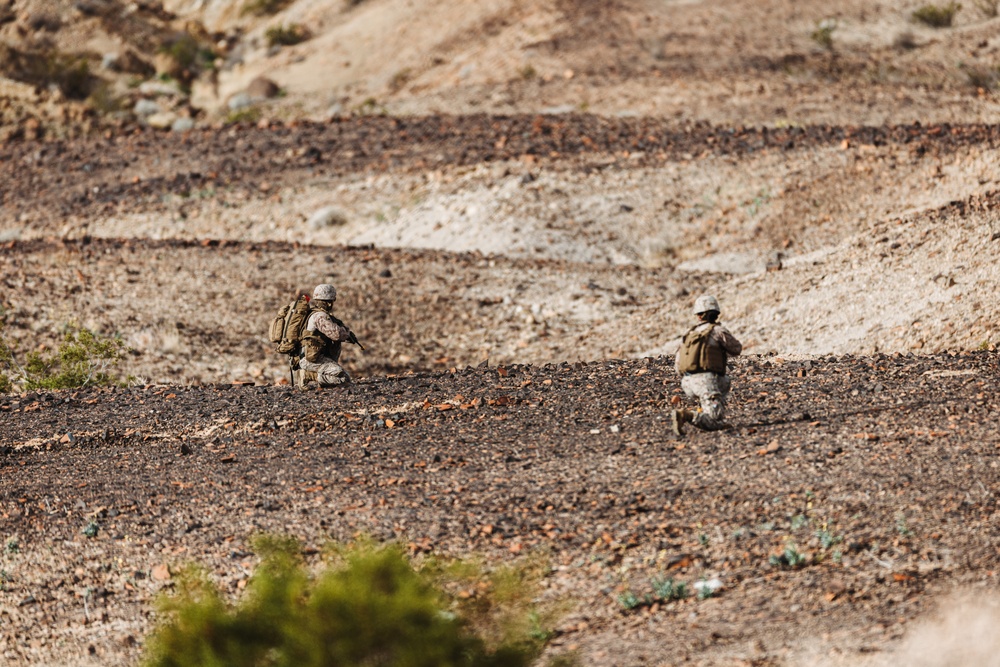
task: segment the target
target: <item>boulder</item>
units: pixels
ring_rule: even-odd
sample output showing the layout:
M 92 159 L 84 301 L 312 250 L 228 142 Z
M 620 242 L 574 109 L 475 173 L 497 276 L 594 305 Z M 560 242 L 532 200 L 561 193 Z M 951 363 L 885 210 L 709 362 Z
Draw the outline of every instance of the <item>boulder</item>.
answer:
M 180 117 L 175 120 L 171 126 L 171 131 L 176 132 L 184 132 L 189 131 L 194 128 L 194 121 L 189 117 Z
M 251 81 L 246 90 L 247 94 L 252 98 L 257 99 L 269 99 L 278 95 L 280 91 L 280 87 L 273 81 L 263 76 L 258 76 Z
M 227 105 L 230 111 L 238 111 L 253 106 L 253 100 L 247 92 L 241 92 L 235 94 L 229 98 Z
M 148 126 L 157 129 L 166 129 L 171 128 L 174 122 L 178 119 L 176 114 L 168 111 L 151 115 L 146 118 L 146 122 Z
M 307 223 L 310 228 L 316 230 L 328 227 L 341 226 L 347 223 L 346 215 L 339 209 L 332 206 L 328 206 L 317 210 L 310 216 Z
M 133 108 L 133 112 L 136 116 L 143 117 L 151 116 L 162 112 L 162 110 L 157 102 L 144 98 L 138 100 Z

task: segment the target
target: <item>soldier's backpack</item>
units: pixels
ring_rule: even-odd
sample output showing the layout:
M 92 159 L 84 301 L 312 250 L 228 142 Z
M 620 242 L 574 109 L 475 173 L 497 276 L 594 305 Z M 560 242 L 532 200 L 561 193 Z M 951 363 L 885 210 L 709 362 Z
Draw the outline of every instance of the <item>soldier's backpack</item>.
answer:
M 300 350 L 302 334 L 310 311 L 309 296 L 303 295 L 283 306 L 271 321 L 269 329 L 269 339 L 272 343 L 276 343 L 276 352 L 283 354 L 297 354 Z
M 722 348 L 709 346 L 708 342 L 711 331 L 715 328 L 714 324 L 699 331 L 700 324 L 687 332 L 684 336 L 679 350 L 677 368 L 680 373 L 697 373 L 709 371 L 721 374 L 726 374 L 726 352 Z

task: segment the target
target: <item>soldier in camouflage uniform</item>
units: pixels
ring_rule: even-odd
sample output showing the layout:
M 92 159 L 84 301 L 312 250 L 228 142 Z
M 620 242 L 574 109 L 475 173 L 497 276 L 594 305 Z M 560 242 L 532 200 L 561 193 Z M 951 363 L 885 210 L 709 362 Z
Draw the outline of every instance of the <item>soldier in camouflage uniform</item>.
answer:
M 728 357 L 741 355 L 742 345 L 727 329 L 717 322 L 720 312 L 719 303 L 714 296 L 704 295 L 695 300 L 694 313 L 699 317 L 699 323 L 686 334 L 677 353 L 675 367 L 682 377 L 681 386 L 687 397 L 700 400 L 700 410 L 676 409 L 671 413 L 672 427 L 677 436 L 683 435 L 683 425 L 689 423 L 703 430 L 713 431 L 727 428 L 724 419 L 726 400 L 732 383 L 726 371 Z
M 310 303 L 310 311 L 302 337 L 303 356 L 298 363 L 303 382 L 314 380 L 324 387 L 336 386 L 349 382 L 351 378 L 339 363 L 342 343 L 352 340 L 352 333 L 341 322 L 332 316 L 332 308 L 337 296 L 335 287 L 326 283 L 315 286 Z

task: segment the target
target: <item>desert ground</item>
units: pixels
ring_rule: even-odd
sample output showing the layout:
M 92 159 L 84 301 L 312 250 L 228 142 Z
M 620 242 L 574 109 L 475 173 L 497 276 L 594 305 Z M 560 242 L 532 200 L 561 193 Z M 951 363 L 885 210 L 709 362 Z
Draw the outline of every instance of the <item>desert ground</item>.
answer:
M 971 2 L 939 29 L 913 19 L 919 3 L 491 0 L 296 0 L 256 14 L 237 1 L 0 0 L 0 312 L 4 336 L 19 355 L 52 351 L 71 323 L 122 341 L 129 349 L 118 369 L 128 386 L 0 394 L 0 649 L 9 665 L 137 665 L 156 616 L 153 603 L 187 562 L 202 563 L 227 592 L 238 597 L 256 562 L 248 543 L 260 530 L 294 534 L 314 562 L 325 543 L 367 535 L 404 544 L 414 556 L 482 557 L 493 565 L 539 555 L 551 565 L 539 598 L 565 607 L 539 664 L 567 654 L 583 665 L 997 665 L 1000 457 L 999 408 L 1000 142 L 996 3 Z M 732 364 L 731 430 L 674 437 L 669 428 L 670 400 L 682 397 L 671 358 L 703 292 L 720 298 L 723 322 L 745 345 Z M 355 382 L 340 389 L 294 388 L 265 331 L 278 307 L 322 281 L 338 286 L 337 312 L 366 347 L 345 346 L 344 363 Z M 722 585 L 712 597 L 623 606 L 664 577 Z M 271 44 L 276 27 L 302 32 L 297 44 Z M 198 56 L 180 68 L 177 44 L 196 44 Z

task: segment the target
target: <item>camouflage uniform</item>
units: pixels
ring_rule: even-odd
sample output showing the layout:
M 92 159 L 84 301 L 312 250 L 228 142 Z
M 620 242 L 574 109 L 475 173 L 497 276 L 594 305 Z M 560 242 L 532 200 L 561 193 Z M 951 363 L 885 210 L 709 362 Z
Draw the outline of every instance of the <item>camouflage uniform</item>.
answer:
M 700 402 L 701 410 L 693 414 L 691 421 L 695 426 L 704 430 L 718 430 L 724 428 L 724 417 L 727 397 L 731 387 L 731 380 L 728 375 L 706 371 L 695 373 L 683 373 L 681 381 L 681 387 L 688 398 L 697 398 Z M 694 332 L 704 331 L 707 327 L 714 327 L 708 335 L 708 345 L 722 349 L 730 356 L 739 356 L 742 351 L 742 345 L 723 325 L 705 322 L 695 327 Z M 675 367 L 680 374 L 677 364 L 680 356 L 678 351 Z
M 315 380 L 323 387 L 333 387 L 351 381 L 351 377 L 340 363 L 340 349 L 344 341 L 351 341 L 351 333 L 340 320 L 333 317 L 333 302 L 337 300 L 337 289 L 332 285 L 325 283 L 314 288 L 305 329 L 302 334 L 302 356 L 299 360 L 299 369 L 304 376 L 301 380 Z
M 350 333 L 347 328 L 333 319 L 330 314 L 323 309 L 314 307 L 308 318 L 303 337 L 304 356 L 298 362 L 299 368 L 306 373 L 306 378 L 312 373 L 321 386 L 337 386 L 350 381 L 350 377 L 346 371 L 339 363 L 342 343 L 350 339 Z

